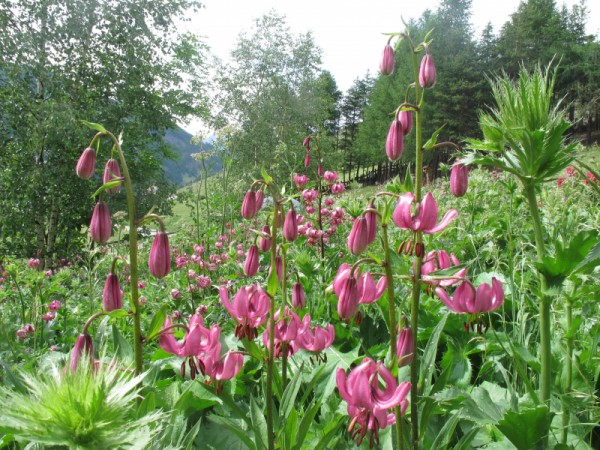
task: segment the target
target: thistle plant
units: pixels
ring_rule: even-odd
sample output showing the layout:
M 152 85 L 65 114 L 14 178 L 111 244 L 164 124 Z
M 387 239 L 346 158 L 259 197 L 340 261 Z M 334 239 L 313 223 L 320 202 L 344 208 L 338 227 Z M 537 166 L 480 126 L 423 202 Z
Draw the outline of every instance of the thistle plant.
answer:
M 50 446 L 64 446 L 68 448 L 82 450 L 120 448 L 146 448 L 161 429 L 157 425 L 163 418 L 163 412 L 155 411 L 138 418 L 136 414 L 135 402 L 139 396 L 140 384 L 145 375 L 132 376 L 128 370 L 116 370 L 112 364 L 101 364 L 94 370 L 94 376 L 89 376 L 92 362 L 83 358 L 75 371 L 65 370 L 55 361 L 35 375 L 22 372 L 22 390 L 13 390 L 0 385 L 0 401 L 3 406 L 0 432 L 12 435 L 19 441 Z
M 522 67 L 517 80 L 513 81 L 506 75 L 490 82 L 496 105 L 480 116 L 480 125 L 485 139 L 470 141 L 470 148 L 482 153 L 472 153 L 462 161 L 466 164 L 479 164 L 493 167 L 509 172 L 519 180 L 529 208 L 533 227 L 538 264 L 542 266 L 547 255 L 545 237 L 547 233 L 542 220 L 537 192 L 542 185 L 556 179 L 559 175 L 573 160 L 577 142 L 567 143 L 565 134 L 570 126 L 560 100 L 554 103 L 553 96 L 556 73 L 550 66 L 544 69 L 537 67 L 531 74 Z M 551 326 L 550 310 L 553 298 L 545 273 L 539 270 L 539 316 L 541 359 L 540 400 L 549 407 L 552 393 Z

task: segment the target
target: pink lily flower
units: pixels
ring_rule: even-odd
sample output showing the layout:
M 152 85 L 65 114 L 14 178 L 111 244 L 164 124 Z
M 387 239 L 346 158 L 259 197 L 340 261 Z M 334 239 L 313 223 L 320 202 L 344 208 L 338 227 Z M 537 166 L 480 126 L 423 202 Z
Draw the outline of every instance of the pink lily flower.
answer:
M 333 291 L 338 297 L 338 313 L 341 319 L 348 320 L 354 316 L 358 310 L 358 304 L 369 304 L 374 302 L 382 296 L 387 286 L 387 280 L 385 276 L 381 277 L 376 284 L 370 272 L 366 272 L 356 277 L 351 275 L 351 266 L 344 262 L 339 268 L 336 276 L 333 281 Z
M 446 228 L 456 217 L 458 213 L 455 209 L 451 209 L 446 213 L 441 222 L 436 225 L 438 218 L 438 205 L 431 193 L 427 193 L 421 203 L 416 206 L 416 211 L 414 215 L 411 212 L 411 208 L 415 200 L 415 196 L 409 192 L 400 197 L 397 206 L 394 211 L 393 216 L 394 223 L 399 227 L 406 230 L 421 231 L 426 234 L 433 234 Z
M 229 380 L 237 375 L 243 366 L 244 358 L 239 352 L 229 351 L 221 356 L 221 345 L 218 340 L 213 346 L 204 353 L 198 355 L 197 359 L 200 370 L 204 375 L 209 377 L 211 381 Z
M 310 327 L 311 322 L 311 318 L 309 314 L 306 314 L 302 321 L 302 325 L 295 341 L 298 348 L 314 353 L 318 353 L 331 346 L 335 337 L 335 332 L 333 326 L 329 323 L 326 330 L 318 325 L 313 328 Z
M 213 325 L 210 330 L 203 326 L 203 318 L 201 314 L 195 314 L 190 317 L 189 328 L 181 344 L 176 340 L 173 334 L 171 317 L 167 316 L 163 325 L 163 331 L 160 336 L 159 341 L 159 345 L 167 352 L 180 357 L 192 357 L 211 348 L 219 339 L 220 329 L 217 325 Z
M 469 281 L 465 281 L 454 291 L 454 295 L 450 297 L 445 290 L 440 287 L 436 288 L 435 292 L 449 309 L 454 312 L 464 314 L 476 314 L 488 312 L 496 310 L 502 305 L 504 298 L 504 294 L 502 282 L 496 278 L 492 278 L 492 285 L 483 282 L 476 290 Z
M 428 280 L 427 275 L 434 272 L 451 268 L 451 267 L 460 266 L 460 262 L 453 253 L 450 255 L 442 249 L 438 251 L 430 251 L 424 259 L 421 271 L 422 279 L 423 282 L 430 285 L 447 287 L 456 284 L 460 281 L 458 278 L 465 278 L 467 271 L 465 267 L 454 274 L 452 278 L 441 280 Z
M 275 358 L 281 357 L 283 353 L 283 347 L 285 343 L 286 345 L 287 356 L 291 356 L 299 349 L 295 342 L 300 326 L 300 320 L 297 314 L 287 307 L 285 307 L 282 319 L 280 321 L 280 311 L 276 312 L 275 316 L 274 353 Z M 263 334 L 263 343 L 266 348 L 269 349 L 269 327 L 267 324 L 267 328 Z
M 409 403 L 406 397 L 410 390 L 411 384 L 407 382 L 403 382 L 398 385 L 396 379 L 382 362 L 376 362 L 369 358 L 365 358 L 362 363 L 353 369 L 348 376 L 343 368 L 338 368 L 336 375 L 337 386 L 341 396 L 348 403 L 348 413 L 352 418 L 347 432 L 352 432 L 352 439 L 358 437 L 357 446 L 361 443 L 367 432 L 371 431 L 370 444 L 379 443 L 379 430 L 395 423 L 395 415 L 386 411 L 399 405 L 403 415 Z
M 241 286 L 231 303 L 229 300 L 229 294 L 226 286 L 219 286 L 219 291 L 220 299 L 223 305 L 234 319 L 240 324 L 236 327 L 235 334 L 239 339 L 246 337 L 251 340 L 257 337 L 256 328 L 264 323 L 268 314 L 270 306 L 270 302 L 268 294 L 260 287 L 256 285 Z

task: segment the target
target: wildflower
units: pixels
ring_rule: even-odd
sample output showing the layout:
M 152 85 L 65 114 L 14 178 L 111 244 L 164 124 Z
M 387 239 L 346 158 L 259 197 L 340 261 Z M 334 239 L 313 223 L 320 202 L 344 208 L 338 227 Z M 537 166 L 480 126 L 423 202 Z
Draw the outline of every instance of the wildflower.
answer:
M 256 275 L 259 267 L 259 263 L 258 246 L 254 244 L 249 248 L 243 268 L 245 275 L 249 277 Z
M 417 231 L 421 231 L 426 234 L 432 234 L 440 231 L 444 229 L 455 219 L 458 214 L 456 210 L 452 209 L 447 212 L 440 223 L 436 225 L 438 217 L 438 205 L 431 193 L 427 193 L 421 203 L 416 206 L 416 211 L 414 215 L 411 214 L 411 206 L 413 205 L 415 198 L 413 194 L 409 192 L 399 197 L 398 204 L 393 213 L 393 219 L 395 224 L 402 229 Z
M 297 282 L 293 285 L 291 298 L 292 302 L 292 306 L 297 309 L 305 307 L 306 298 L 304 290 L 302 284 Z
M 392 161 L 398 160 L 402 156 L 403 150 L 403 146 L 404 130 L 402 122 L 395 118 L 390 126 L 386 140 L 385 148 L 387 157 Z
M 394 51 L 392 47 L 388 43 L 384 48 L 381 59 L 380 66 L 380 70 L 381 74 L 385 75 L 389 75 L 393 73 L 395 64 Z
M 344 192 L 345 190 L 345 185 L 341 182 L 340 182 L 332 184 L 331 189 L 332 194 L 340 194 Z
M 367 226 L 368 231 L 367 236 L 368 245 L 374 242 L 376 238 L 377 226 L 377 213 L 375 209 L 375 205 L 371 202 L 367 210 L 364 214 L 366 220 Z
M 86 333 L 78 336 L 76 343 L 72 351 L 70 362 L 70 370 L 75 372 L 79 363 L 80 359 L 85 356 L 89 357 L 91 363 L 94 363 L 94 356 L 93 344 L 92 339 L 90 334 Z
M 36 268 L 37 267 L 40 265 L 40 260 L 37 258 L 30 258 L 28 261 L 28 266 L 32 268 Z
M 398 385 L 396 379 L 381 361 L 377 363 L 370 358 L 366 358 L 356 367 L 347 376 L 343 368 L 338 368 L 336 375 L 336 383 L 341 396 L 348 403 L 348 413 L 352 419 L 347 431 L 352 433 L 352 439 L 357 438 L 357 446 L 361 443 L 367 433 L 371 432 L 370 441 L 371 446 L 377 445 L 379 441 L 379 430 L 395 423 L 395 414 L 386 412 L 399 405 L 403 415 L 409 405 L 406 397 L 412 385 L 407 382 L 403 382 Z
M 49 307 L 50 311 L 58 311 L 62 305 L 61 306 L 61 302 L 57 300 L 54 300 L 49 303 Z
M 238 374 L 243 365 L 243 355 L 238 352 L 229 351 L 221 356 L 221 344 L 217 341 L 213 346 L 205 352 L 198 355 L 198 364 L 203 374 L 209 377 L 211 381 L 229 380 Z
M 94 173 L 95 166 L 96 160 L 96 153 L 92 148 L 88 147 L 82 153 L 80 157 L 76 166 L 76 174 L 81 178 L 86 180 L 92 177 Z
M 450 177 L 450 190 L 452 194 L 456 197 L 460 197 L 464 196 L 467 191 L 468 187 L 468 171 L 467 167 L 462 164 L 458 163 L 452 167 Z
M 412 362 L 413 358 L 414 339 L 412 331 L 409 327 L 404 327 L 399 331 L 397 341 L 397 345 L 396 352 L 398 360 L 398 366 L 401 367 L 408 365 Z
M 357 256 L 361 254 L 367 247 L 369 243 L 369 229 L 367 220 L 364 215 L 360 215 L 354 222 L 352 228 L 348 237 L 347 242 L 348 248 L 353 255 Z
M 502 282 L 496 278 L 492 278 L 492 284 L 482 283 L 476 290 L 470 282 L 466 280 L 457 287 L 451 298 L 444 289 L 440 287 L 436 288 L 435 292 L 438 296 L 451 311 L 463 314 L 476 314 L 488 312 L 496 310 L 502 305 L 504 298 L 504 294 Z
M 338 176 L 339 176 L 337 171 L 325 171 L 323 177 L 326 182 L 331 183 L 335 182 L 338 178 Z
M 454 274 L 452 278 L 441 280 L 428 280 L 426 275 L 441 270 L 445 270 L 456 266 L 460 266 L 460 262 L 454 254 L 448 255 L 447 251 L 441 250 L 437 251 L 430 251 L 424 259 L 421 270 L 421 275 L 424 283 L 431 285 L 447 287 L 460 282 L 459 278 L 465 277 L 467 270 L 465 267 Z
M 235 335 L 240 339 L 246 337 L 251 340 L 257 336 L 256 328 L 264 323 L 268 314 L 270 306 L 270 300 L 268 294 L 260 287 L 256 285 L 241 286 L 231 303 L 229 300 L 229 294 L 227 289 L 224 285 L 219 287 L 219 293 L 221 302 L 231 315 L 239 324 L 235 330 Z
M 54 319 L 56 316 L 55 312 L 51 312 L 53 311 L 42 314 L 42 320 L 48 322 L 54 320 Z
M 264 225 L 262 229 L 262 235 L 259 239 L 259 248 L 261 252 L 266 252 L 270 250 L 271 246 L 271 240 L 270 229 L 269 225 Z
M 106 163 L 104 170 L 103 179 L 103 183 L 106 183 L 121 178 L 121 173 L 119 165 L 116 159 L 110 158 Z M 104 190 L 109 194 L 114 194 L 118 192 L 121 187 L 121 182 L 117 186 Z
M 104 287 L 102 297 L 102 302 L 104 310 L 107 312 L 122 308 L 122 299 L 123 293 L 120 288 L 119 279 L 116 273 L 110 272 L 107 276 Z
M 298 188 L 299 188 L 306 185 L 308 180 L 306 175 L 300 175 L 296 173 L 295 173 L 293 177 L 294 182 Z
M 213 325 L 210 330 L 203 326 L 203 317 L 199 314 L 193 314 L 190 318 L 188 327 L 184 338 L 181 343 L 176 340 L 173 334 L 173 326 L 171 317 L 167 316 L 163 325 L 159 340 L 159 344 L 163 350 L 180 357 L 191 357 L 208 350 L 219 339 L 220 329 L 217 325 Z
M 297 314 L 285 306 L 282 318 L 278 310 L 275 315 L 274 340 L 274 358 L 282 357 L 285 350 L 287 356 L 291 356 L 296 352 L 298 348 L 295 342 L 300 326 L 300 320 Z M 263 334 L 263 343 L 266 348 L 269 349 L 269 321 L 267 327 Z
M 93 241 L 99 244 L 107 242 L 111 236 L 112 226 L 109 209 L 105 202 L 99 202 L 95 205 L 90 224 L 90 235 Z
M 426 53 L 423 58 L 421 62 L 419 73 L 419 83 L 421 87 L 425 88 L 429 88 L 435 85 L 436 79 L 436 68 L 432 57 L 426 49 Z
M 295 241 L 298 235 L 298 225 L 297 214 L 293 206 L 288 212 L 285 219 L 283 227 L 283 234 L 284 238 L 288 241 Z
M 246 219 L 250 219 L 254 217 L 257 212 L 256 199 L 256 194 L 253 190 L 248 190 L 245 195 L 242 203 L 241 212 L 242 217 Z
M 164 277 L 170 272 L 170 250 L 168 237 L 167 233 L 160 231 L 155 236 L 149 255 L 148 265 L 150 273 L 159 279 Z
M 402 131 L 403 135 L 407 135 L 412 129 L 413 123 L 413 114 L 411 110 L 401 110 L 398 114 L 398 120 L 402 125 Z
M 326 329 L 319 326 L 310 327 L 311 321 L 311 316 L 307 313 L 303 318 L 301 326 L 295 341 L 298 348 L 314 353 L 318 353 L 331 346 L 335 337 L 334 327 L 330 324 L 328 324 Z

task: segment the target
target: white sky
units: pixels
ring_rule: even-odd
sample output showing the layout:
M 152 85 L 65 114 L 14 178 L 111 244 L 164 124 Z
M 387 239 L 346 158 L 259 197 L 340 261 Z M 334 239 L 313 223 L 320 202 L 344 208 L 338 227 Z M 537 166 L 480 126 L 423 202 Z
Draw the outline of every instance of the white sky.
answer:
M 323 50 L 322 58 L 323 68 L 332 73 L 340 90 L 346 91 L 356 78 L 362 78 L 369 70 L 372 75 L 377 74 L 380 55 L 387 38 L 381 33 L 403 31 L 401 17 L 407 21 L 412 18 L 419 18 L 425 9 L 436 10 L 440 0 L 409 1 L 405 0 L 264 0 L 201 0 L 204 6 L 186 26 L 191 31 L 203 36 L 214 54 L 222 59 L 227 60 L 240 32 L 252 30 L 255 19 L 273 10 L 285 16 L 292 33 L 312 31 L 316 45 Z M 521 0 L 472 0 L 472 23 L 477 37 L 487 23 L 491 21 L 496 33 L 517 9 Z M 600 31 L 600 3 L 596 0 L 587 0 L 588 18 L 587 33 L 599 35 Z M 564 4 L 569 8 L 579 0 L 557 0 L 556 4 L 560 7 Z M 185 129 L 193 133 L 200 129 L 199 123 L 193 123 Z

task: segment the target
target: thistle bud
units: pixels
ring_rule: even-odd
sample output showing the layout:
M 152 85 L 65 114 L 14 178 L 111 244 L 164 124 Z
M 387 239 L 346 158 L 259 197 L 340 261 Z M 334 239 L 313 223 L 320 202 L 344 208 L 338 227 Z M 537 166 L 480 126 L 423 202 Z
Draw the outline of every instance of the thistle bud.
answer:
M 92 177 L 95 169 L 96 155 L 95 151 L 92 148 L 88 147 L 82 153 L 80 157 L 76 166 L 76 174 L 81 178 L 86 180 Z
M 435 85 L 436 79 L 436 68 L 432 57 L 427 51 L 421 62 L 419 74 L 419 83 L 421 87 L 425 88 L 429 88 Z
M 250 219 L 254 217 L 257 211 L 256 204 L 256 191 L 248 190 L 245 195 L 242 203 L 241 212 L 242 217 L 246 219 Z
M 167 233 L 161 231 L 156 234 L 150 251 L 148 263 L 150 273 L 159 279 L 162 278 L 168 274 L 170 270 L 170 250 L 168 237 Z
M 90 235 L 93 241 L 100 244 L 108 241 L 111 235 L 112 230 L 112 226 L 109 209 L 105 202 L 98 202 L 95 206 L 90 224 Z
M 112 181 L 116 178 L 121 178 L 121 173 L 120 168 L 118 163 L 116 159 L 110 158 L 106 163 L 104 170 L 103 179 L 103 183 L 106 183 Z M 117 186 L 104 190 L 109 194 L 114 194 L 118 192 L 121 187 L 121 182 Z
M 368 224 L 366 219 L 363 214 L 354 221 L 354 222 L 350 233 L 347 240 L 348 248 L 352 254 L 356 256 L 360 255 L 366 248 L 369 243 L 369 233 Z
M 120 288 L 119 280 L 117 274 L 110 272 L 107 277 L 105 283 L 102 296 L 102 302 L 104 310 L 107 312 L 122 308 L 122 296 L 123 294 Z
M 404 131 L 403 124 L 396 118 L 392 123 L 389 130 L 386 141 L 386 153 L 388 157 L 391 161 L 395 161 L 401 157 L 403 152 L 403 143 Z
M 380 66 L 380 72 L 384 75 L 389 75 L 393 73 L 395 64 L 394 51 L 392 47 L 388 43 L 384 48 L 381 59 Z
M 298 224 L 296 210 L 292 207 L 288 212 L 285 219 L 283 227 L 283 234 L 284 238 L 288 241 L 293 241 L 297 239 L 298 233 Z
M 293 285 L 292 292 L 292 306 L 297 309 L 305 307 L 305 293 L 302 284 L 297 282 Z
M 468 189 L 468 170 L 466 166 L 460 163 L 453 166 L 451 170 L 450 179 L 450 190 L 453 195 L 457 197 L 461 197 L 464 196 Z
M 257 245 L 253 244 L 250 247 L 247 253 L 246 259 L 243 268 L 244 274 L 249 277 L 255 276 L 257 272 L 259 267 L 259 260 L 258 249 Z

